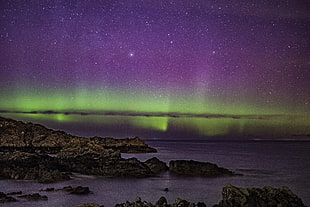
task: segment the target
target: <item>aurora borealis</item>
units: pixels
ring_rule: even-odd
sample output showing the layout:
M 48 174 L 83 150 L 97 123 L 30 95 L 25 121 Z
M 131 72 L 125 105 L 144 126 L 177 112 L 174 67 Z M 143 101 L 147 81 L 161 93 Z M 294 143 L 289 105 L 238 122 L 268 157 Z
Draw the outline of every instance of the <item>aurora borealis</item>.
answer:
M 137 0 L 67 1 L 63 0 L 51 1 L 14 1 L 8 0 L 0 2 L 0 115 L 47 125 L 47 126 L 68 131 L 75 134 L 89 136 L 133 136 L 183 138 L 219 136 L 278 137 L 305 137 L 309 140 L 310 127 L 310 3 L 305 0 L 270 1 L 224 0 Z

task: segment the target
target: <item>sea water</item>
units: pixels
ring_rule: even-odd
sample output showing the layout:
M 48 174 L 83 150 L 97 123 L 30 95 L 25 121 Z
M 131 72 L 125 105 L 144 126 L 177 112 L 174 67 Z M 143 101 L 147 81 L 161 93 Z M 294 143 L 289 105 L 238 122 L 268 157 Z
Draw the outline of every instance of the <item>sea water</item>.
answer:
M 108 207 L 120 203 L 127 201 L 133 201 L 138 196 L 147 201 L 155 203 L 161 196 L 165 196 L 171 204 L 177 198 L 181 198 L 196 203 L 200 201 L 205 202 L 208 206 L 212 206 L 220 201 L 222 188 L 227 184 L 231 184 L 242 187 L 258 187 L 269 186 L 276 187 L 287 186 L 302 199 L 305 205 L 310 206 L 310 142 L 266 141 L 221 141 L 189 140 L 182 141 L 178 140 L 146 140 L 149 145 L 158 149 L 158 153 L 142 154 L 122 154 L 123 158 L 136 157 L 143 161 L 155 156 L 168 163 L 172 160 L 182 159 L 189 160 L 205 161 L 215 163 L 220 166 L 242 174 L 243 176 L 216 178 L 194 178 L 173 176 L 168 173 L 165 173 L 157 177 L 140 179 L 108 178 L 91 176 L 75 175 L 72 180 L 53 184 L 41 184 L 31 181 L 0 180 L 0 191 L 7 193 L 17 191 L 21 191 L 25 194 L 32 193 L 38 193 L 49 196 L 48 201 L 43 201 L 31 202 L 20 199 L 22 202 L 0 204 L 4 206 L 20 207 L 22 206 L 47 207 L 76 206 L 82 203 L 94 202 Z M 62 191 L 48 192 L 40 191 L 40 189 L 51 188 L 61 188 L 69 185 L 76 186 L 80 185 L 84 186 L 88 186 L 93 193 L 89 195 L 72 195 Z M 163 190 L 168 187 L 168 192 Z

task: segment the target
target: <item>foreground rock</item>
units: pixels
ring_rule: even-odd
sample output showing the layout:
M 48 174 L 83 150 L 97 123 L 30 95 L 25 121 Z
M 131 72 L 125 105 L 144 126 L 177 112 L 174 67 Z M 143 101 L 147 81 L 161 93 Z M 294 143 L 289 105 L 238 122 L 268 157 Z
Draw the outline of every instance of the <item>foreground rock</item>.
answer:
M 0 192 L 0 203 L 13 202 L 15 202 L 18 201 L 14 198 L 5 194 L 6 193 Z
M 214 207 L 305 207 L 305 206 L 300 198 L 292 192 L 289 188 L 285 187 L 279 188 L 266 187 L 262 188 L 240 188 L 229 184 L 223 188 L 222 195 L 223 199 L 218 205 L 214 205 Z
M 170 173 L 177 175 L 184 176 L 193 176 L 210 177 L 231 176 L 235 175 L 236 174 L 227 169 L 219 167 L 215 164 L 210 163 L 206 162 L 201 162 L 190 160 L 176 160 L 174 161 L 170 161 L 169 165 L 169 169 Z
M 200 202 L 196 204 L 194 203 L 189 202 L 185 200 L 178 198 L 174 201 L 176 202 L 172 204 L 168 204 L 167 201 L 168 200 L 164 197 L 162 197 L 154 204 L 151 203 L 146 201 L 142 201 L 140 197 L 137 197 L 135 201 L 131 202 L 128 201 L 124 203 L 114 205 L 116 206 L 114 207 L 206 207 L 206 205 L 204 203 Z

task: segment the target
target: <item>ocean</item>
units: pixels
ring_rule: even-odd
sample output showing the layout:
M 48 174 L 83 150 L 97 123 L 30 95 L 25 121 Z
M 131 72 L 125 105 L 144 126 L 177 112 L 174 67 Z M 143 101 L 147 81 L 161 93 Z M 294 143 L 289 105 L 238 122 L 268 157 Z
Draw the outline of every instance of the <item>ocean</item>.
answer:
M 167 163 L 171 160 L 183 159 L 212 162 L 220 166 L 242 174 L 244 176 L 240 176 L 217 178 L 198 178 L 178 177 L 165 173 L 157 177 L 140 179 L 110 178 L 106 178 L 93 176 L 75 175 L 72 180 L 53 184 L 41 184 L 31 181 L 0 180 L 1 191 L 7 193 L 17 191 L 21 191 L 25 194 L 32 193 L 38 193 L 48 196 L 48 201 L 39 201 L 35 202 L 25 201 L 1 204 L 8 207 L 20 207 L 24 206 L 43 207 L 66 207 L 76 206 L 82 203 L 93 202 L 97 203 L 106 207 L 115 206 L 115 204 L 134 200 L 139 196 L 143 200 L 149 201 L 155 203 L 161 196 L 165 196 L 170 204 L 177 198 L 181 198 L 193 202 L 204 202 L 209 206 L 218 203 L 221 199 L 221 192 L 223 187 L 228 183 L 241 187 L 258 187 L 269 186 L 276 187 L 287 186 L 302 199 L 305 205 L 310 206 L 310 142 L 276 141 L 217 141 L 195 140 L 147 140 L 146 142 L 151 146 L 158 149 L 158 153 L 140 154 L 122 154 L 124 158 L 135 157 L 143 161 L 156 156 Z M 62 191 L 48 192 L 40 191 L 40 189 L 51 188 L 61 188 L 68 185 L 75 186 L 81 185 L 88 186 L 93 193 L 89 195 L 72 195 Z M 169 188 L 168 192 L 164 191 L 165 188 Z

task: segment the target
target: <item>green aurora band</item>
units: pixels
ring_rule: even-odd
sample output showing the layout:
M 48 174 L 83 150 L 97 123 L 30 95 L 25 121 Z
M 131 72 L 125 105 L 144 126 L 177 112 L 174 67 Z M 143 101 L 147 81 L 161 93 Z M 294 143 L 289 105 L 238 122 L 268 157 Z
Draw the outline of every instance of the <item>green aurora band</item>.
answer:
M 263 107 L 252 104 L 245 104 L 241 102 L 231 102 L 229 103 L 218 100 L 214 102 L 214 98 L 202 97 L 192 94 L 186 94 L 164 95 L 140 93 L 135 94 L 123 92 L 80 89 L 73 91 L 56 91 L 50 90 L 31 92 L 31 90 L 26 90 L 13 94 L 0 102 L 0 110 L 20 112 L 36 112 L 34 113 L 3 113 L 3 116 L 40 123 L 47 121 L 76 124 L 79 123 L 95 123 L 110 127 L 114 127 L 124 124 L 132 127 L 132 128 L 163 132 L 174 130 L 195 135 L 200 137 L 233 135 L 236 136 L 246 135 L 251 136 L 275 136 L 306 135 L 310 134 L 310 118 L 309 114 L 302 111 L 289 113 L 290 109 L 284 109 L 280 107 Z M 175 114 L 191 114 L 191 117 L 181 116 L 182 117 L 160 116 L 142 116 L 148 113 Z M 136 113 L 140 114 L 136 116 L 126 116 L 121 113 L 114 115 L 102 115 L 101 112 L 127 112 Z M 209 114 L 230 115 L 222 117 L 198 117 L 204 114 Z M 75 114 L 65 114 L 69 112 L 83 112 L 92 114 L 83 116 Z M 53 114 L 40 113 L 46 111 L 58 112 Z M 247 117 L 250 115 L 255 115 L 260 118 Z

